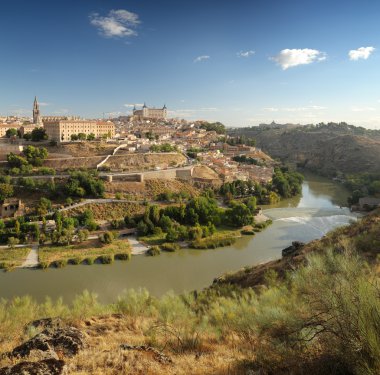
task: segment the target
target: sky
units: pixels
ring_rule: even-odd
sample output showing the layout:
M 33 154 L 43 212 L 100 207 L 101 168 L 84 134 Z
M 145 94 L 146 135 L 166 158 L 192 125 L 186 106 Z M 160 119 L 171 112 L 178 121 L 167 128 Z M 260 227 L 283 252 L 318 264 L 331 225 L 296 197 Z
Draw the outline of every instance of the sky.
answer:
M 0 115 L 18 114 L 31 116 L 34 95 L 38 97 L 43 115 L 61 115 L 70 114 L 93 118 L 97 118 L 130 114 L 134 105 L 146 104 L 152 107 L 167 105 L 170 117 L 219 121 L 229 126 L 250 126 L 273 121 L 299 123 L 344 122 L 380 130 L 380 2 L 375 0 L 314 0 L 54 0 L 1 0 L 0 6 Z

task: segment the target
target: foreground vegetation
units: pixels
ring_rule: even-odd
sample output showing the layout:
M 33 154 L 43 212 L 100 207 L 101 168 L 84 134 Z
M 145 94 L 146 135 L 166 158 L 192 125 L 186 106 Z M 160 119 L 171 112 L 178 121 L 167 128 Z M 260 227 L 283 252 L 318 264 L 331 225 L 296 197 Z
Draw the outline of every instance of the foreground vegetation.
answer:
M 175 374 L 187 374 L 190 365 L 194 374 L 246 374 L 249 370 L 263 374 L 358 374 L 374 375 L 380 373 L 380 330 L 379 265 L 377 258 L 380 242 L 380 216 L 376 214 L 348 228 L 339 228 L 321 241 L 315 241 L 308 246 L 305 256 L 297 268 L 290 267 L 288 272 L 280 275 L 269 268 L 262 283 L 254 285 L 255 289 L 217 282 L 213 287 L 201 292 L 179 296 L 169 293 L 158 299 L 144 290 L 124 292 L 113 304 L 105 305 L 100 303 L 94 294 L 86 292 L 75 298 L 71 305 L 64 304 L 62 300 L 53 301 L 49 299 L 39 305 L 28 296 L 0 302 L 0 352 L 5 351 L 36 333 L 35 329 L 24 330 L 25 325 L 35 319 L 60 316 L 66 324 L 74 325 L 87 332 L 91 345 L 75 358 L 64 358 L 70 365 L 72 374 L 101 372 L 105 374 L 136 373 Z M 152 357 L 137 352 L 131 353 L 121 352 L 120 345 L 126 343 L 136 345 L 146 344 L 163 351 L 173 359 L 172 363 L 160 364 Z M 9 364 L 9 360 L 3 357 L 0 361 L 1 366 Z M 240 276 L 247 274 L 248 270 L 242 270 Z

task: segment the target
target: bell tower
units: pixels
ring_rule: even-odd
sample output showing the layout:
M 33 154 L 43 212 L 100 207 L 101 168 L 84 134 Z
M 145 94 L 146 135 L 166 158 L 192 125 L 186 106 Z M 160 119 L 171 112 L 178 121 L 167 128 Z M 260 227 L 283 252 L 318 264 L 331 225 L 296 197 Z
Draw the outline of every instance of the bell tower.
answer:
M 33 124 L 40 126 L 44 126 L 43 125 L 40 114 L 39 105 L 37 99 L 37 97 L 35 97 L 33 107 Z

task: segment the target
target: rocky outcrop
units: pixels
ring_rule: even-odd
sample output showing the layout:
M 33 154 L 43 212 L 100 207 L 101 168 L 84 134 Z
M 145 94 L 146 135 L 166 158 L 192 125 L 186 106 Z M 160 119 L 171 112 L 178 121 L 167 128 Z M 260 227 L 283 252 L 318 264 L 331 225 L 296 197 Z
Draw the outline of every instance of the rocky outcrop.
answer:
M 73 327 L 62 328 L 51 330 L 52 329 L 47 329 L 38 334 L 31 339 L 17 347 L 13 349 L 14 350 L 7 355 L 10 357 L 25 357 L 29 355 L 32 350 L 39 350 L 43 352 L 55 353 L 59 352 L 66 356 L 71 357 L 77 354 L 82 349 L 85 347 L 85 337 L 79 330 Z
M 37 362 L 21 362 L 13 366 L 5 367 L 0 369 L 0 375 L 62 375 L 67 374 L 67 370 L 64 362 L 65 361 L 51 358 Z
M 282 255 L 283 257 L 288 256 L 293 256 L 298 254 L 301 249 L 305 246 L 305 243 L 297 241 L 293 241 L 291 246 L 288 247 L 282 250 Z
M 171 358 L 154 348 L 149 346 L 141 345 L 138 346 L 134 345 L 123 344 L 119 347 L 123 350 L 134 350 L 152 353 L 155 359 L 162 364 L 170 364 L 173 362 Z
M 1 358 L 9 358 L 13 360 L 19 358 L 26 358 L 32 353 L 38 353 L 41 360 L 34 362 L 24 361 L 12 366 L 4 367 L 0 369 L 0 375 L 22 374 L 25 375 L 53 375 L 66 374 L 66 368 L 65 363 L 62 357 L 74 357 L 78 352 L 86 347 L 86 340 L 84 334 L 76 328 L 72 327 L 62 327 L 62 323 L 60 319 L 42 319 L 31 323 L 26 327 L 45 328 L 42 332 L 15 348 L 10 352 L 3 354 Z

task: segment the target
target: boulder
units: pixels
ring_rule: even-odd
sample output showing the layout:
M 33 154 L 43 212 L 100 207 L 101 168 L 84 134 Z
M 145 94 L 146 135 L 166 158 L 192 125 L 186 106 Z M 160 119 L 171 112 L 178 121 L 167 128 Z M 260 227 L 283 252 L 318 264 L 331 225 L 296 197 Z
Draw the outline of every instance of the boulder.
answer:
M 67 369 L 63 360 L 61 360 L 50 358 L 52 359 L 47 359 L 37 362 L 21 362 L 13 366 L 6 367 L 0 368 L 0 375 L 62 375 L 67 374 Z
M 305 243 L 298 241 L 293 241 L 291 246 L 288 247 L 282 250 L 282 255 L 283 257 L 288 256 L 293 256 L 297 254 L 299 250 L 300 250 L 304 247 Z
M 8 353 L 8 357 L 25 357 L 29 355 L 31 351 L 36 350 L 44 352 L 59 352 L 66 356 L 71 357 L 77 354 L 77 353 L 86 346 L 85 338 L 82 332 L 73 327 L 52 329 L 46 329 L 29 340 L 19 346 L 14 348 L 12 352 Z

